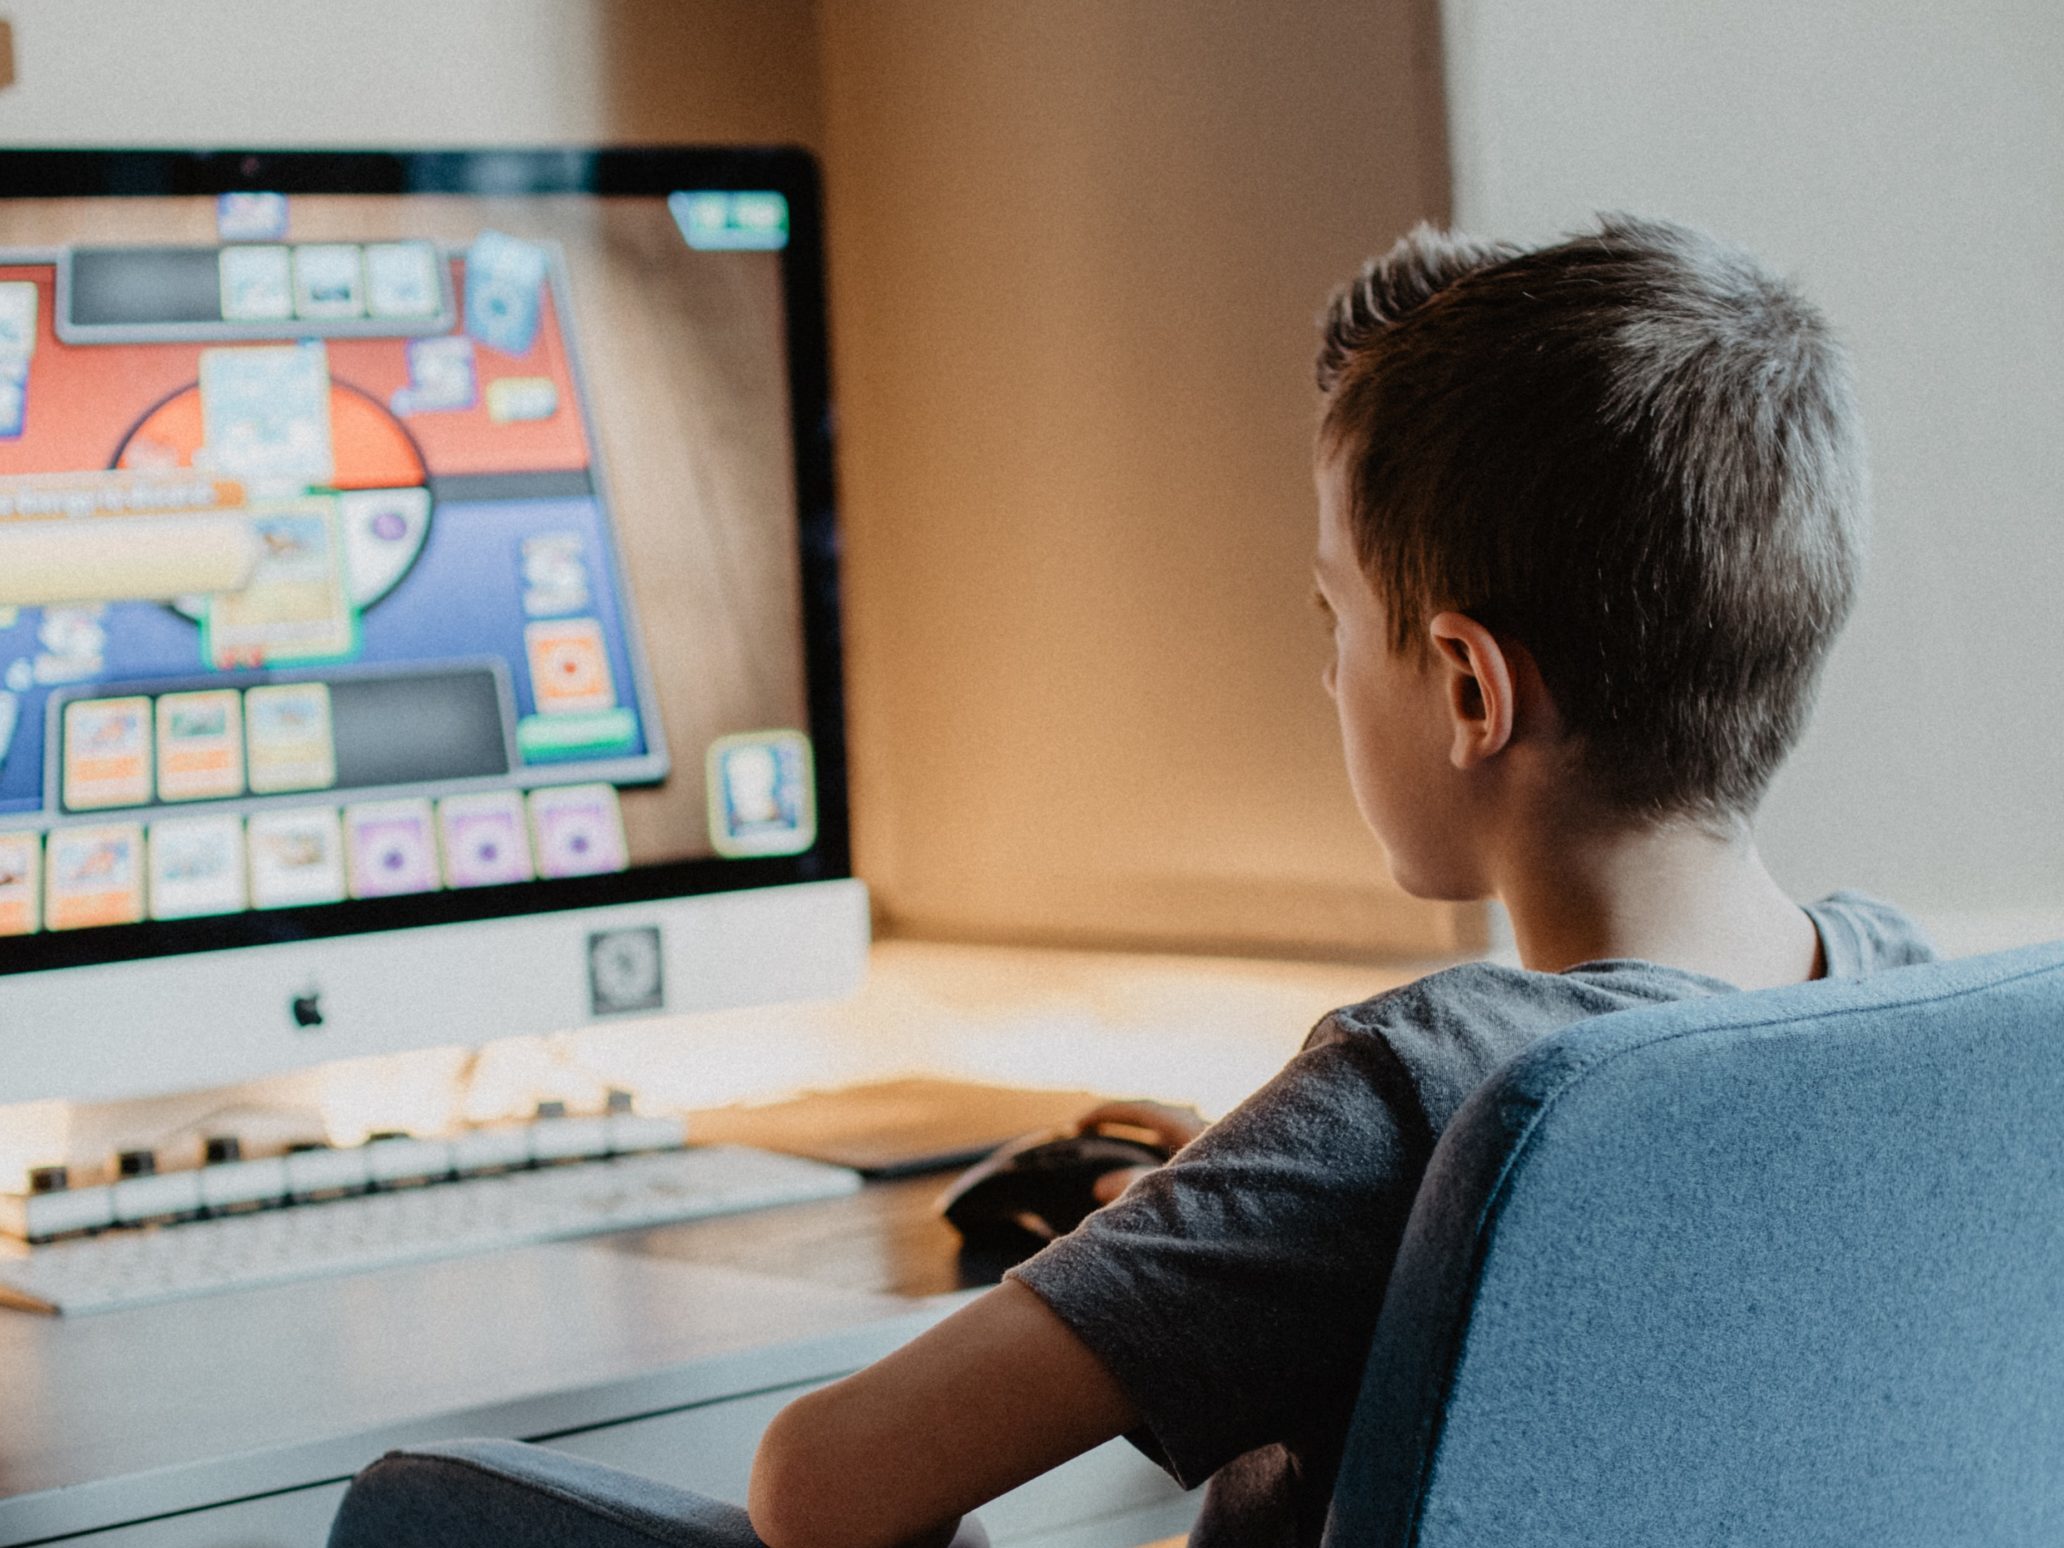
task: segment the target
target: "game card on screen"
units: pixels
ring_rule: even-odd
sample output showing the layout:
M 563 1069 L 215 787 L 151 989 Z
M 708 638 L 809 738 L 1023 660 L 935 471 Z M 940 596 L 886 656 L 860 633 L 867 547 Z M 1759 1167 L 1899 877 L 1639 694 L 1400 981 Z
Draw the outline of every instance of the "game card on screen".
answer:
M 154 919 L 174 919 L 239 912 L 247 905 L 243 821 L 232 814 L 167 818 L 151 825 L 148 835 L 149 869 L 149 912 Z
M 606 784 L 538 788 L 529 795 L 538 875 L 553 878 L 599 874 L 623 870 L 629 863 L 616 789 Z
M 335 782 L 336 771 L 329 691 L 326 683 L 314 682 L 270 685 L 249 689 L 245 695 L 250 790 L 262 794 L 326 788 Z
M 356 244 L 310 244 L 293 248 L 294 296 L 296 314 L 304 318 L 325 320 L 363 316 L 365 306 L 362 251 Z
M 71 702 L 63 708 L 63 804 L 70 810 L 89 810 L 146 804 L 151 798 L 151 701 L 142 695 Z
M 339 817 L 335 807 L 262 811 L 250 817 L 247 834 L 251 906 L 263 909 L 336 902 L 346 897 L 346 877 Z
M 446 885 L 457 888 L 503 884 L 531 880 L 533 869 L 522 795 L 514 790 L 452 796 L 438 803 Z
M 49 834 L 46 852 L 46 923 L 53 930 L 93 927 L 139 921 L 144 912 L 143 830 L 137 823 L 103 826 L 57 828 Z
M 241 694 L 233 689 L 167 693 L 156 699 L 157 785 L 159 799 L 167 802 L 238 796 L 244 791 L 244 762 Z
M 42 839 L 38 833 L 0 833 L 0 935 L 16 935 L 34 932 L 40 927 Z
M 297 486 L 328 485 L 335 475 L 330 429 L 330 384 L 326 350 L 320 342 L 298 344 L 219 347 L 200 351 L 199 380 L 207 467 L 228 475 L 252 481 L 283 481 Z
M 283 246 L 268 245 L 226 246 L 218 256 L 219 304 L 225 321 L 277 321 L 293 316 L 293 296 L 289 250 Z
M 335 498 L 324 496 L 252 507 L 252 524 L 261 545 L 261 555 L 243 589 L 210 596 L 205 616 L 206 648 L 213 662 L 223 668 L 342 658 L 350 653 L 356 641 L 356 615 L 350 601 Z
M 439 879 L 436 838 L 431 804 L 428 800 L 410 799 L 354 805 L 345 810 L 345 845 L 350 893 L 359 898 L 394 896 L 435 890 Z
M 0 356 L 25 360 L 34 353 L 37 345 L 38 289 L 33 281 L 0 281 Z
M 21 356 L 0 356 L 0 441 L 12 441 L 20 438 L 27 425 L 29 359 Z
M 367 309 L 373 316 L 403 318 L 434 316 L 440 305 L 435 248 L 424 242 L 372 243 L 364 249 Z

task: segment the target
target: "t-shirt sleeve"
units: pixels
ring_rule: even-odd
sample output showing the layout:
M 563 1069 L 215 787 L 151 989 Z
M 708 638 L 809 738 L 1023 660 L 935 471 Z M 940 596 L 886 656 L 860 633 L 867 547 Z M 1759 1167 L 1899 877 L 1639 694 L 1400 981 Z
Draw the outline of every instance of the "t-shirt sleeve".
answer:
M 1827 974 L 1831 977 L 1859 977 L 1872 972 L 1937 960 L 1936 950 L 1922 929 L 1897 906 L 1850 888 L 1827 896 L 1806 910 L 1820 928 L 1827 953 Z
M 1187 1487 L 1197 1485 L 1229 1460 L 1256 1447 L 1339 1427 L 1352 1404 L 1391 1266 L 1433 1141 L 1400 1059 L 1379 1036 L 1325 1036 L 1324 1024 L 1312 1043 L 1265 1087 L 1167 1164 L 1010 1275 L 1042 1298 L 1113 1374 L 1143 1415 L 1133 1441 Z

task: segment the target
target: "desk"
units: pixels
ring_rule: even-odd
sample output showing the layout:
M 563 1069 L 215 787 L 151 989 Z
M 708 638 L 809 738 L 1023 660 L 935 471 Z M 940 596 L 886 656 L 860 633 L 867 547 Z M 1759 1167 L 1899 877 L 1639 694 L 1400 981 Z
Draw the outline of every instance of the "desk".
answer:
M 0 1546 L 67 1540 L 81 1548 L 314 1548 L 349 1474 L 388 1447 L 465 1434 L 528 1437 L 737 1500 L 759 1430 L 791 1396 L 880 1356 L 946 1314 L 968 1293 L 952 1232 L 928 1213 L 938 1178 L 871 1187 L 856 1198 L 63 1322 L 0 1311 Z M 1282 1063 L 1319 1013 L 1411 976 L 1408 970 L 890 943 L 877 948 L 868 987 L 840 1005 L 761 1007 L 575 1034 L 569 1049 L 596 1079 L 633 1087 L 660 1110 L 780 1094 L 797 1087 L 921 1072 L 1026 1085 L 1053 1081 L 1182 1099 L 1222 1112 Z M 1108 1548 L 1183 1531 L 1195 1506 L 1121 1443 L 1113 1443 L 983 1510 L 1001 1548 Z M 435 1128 L 450 1112 L 381 1105 L 451 1088 L 459 1056 L 427 1053 L 276 1080 L 249 1100 L 330 1109 L 345 1097 L 359 1127 Z M 135 1134 L 165 1133 L 224 1107 L 221 1092 L 118 1108 L 9 1115 L 0 1132 L 27 1159 L 102 1157 Z
M 338 1279 L 289 1285 L 69 1321 L 0 1312 L 0 1545 L 63 1542 L 82 1548 L 317 1548 L 350 1473 L 390 1447 L 467 1434 L 526 1437 L 733 1500 L 742 1498 L 752 1450 L 765 1423 L 796 1394 L 883 1355 L 973 1295 L 952 1231 L 929 1212 L 938 1177 L 872 1185 L 857 1197 Z M 1000 1548 L 1082 1548 L 1143 1542 L 1185 1529 L 1195 1505 L 1120 1441 L 1081 1458 L 983 1511 Z

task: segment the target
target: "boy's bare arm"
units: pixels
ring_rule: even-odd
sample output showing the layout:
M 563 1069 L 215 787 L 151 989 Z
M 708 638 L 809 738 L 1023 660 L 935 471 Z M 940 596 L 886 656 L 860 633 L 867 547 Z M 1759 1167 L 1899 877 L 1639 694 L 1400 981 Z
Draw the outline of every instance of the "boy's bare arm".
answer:
M 1008 1281 L 880 1362 L 790 1405 L 777 1416 L 760 1443 L 751 1478 L 749 1511 L 755 1530 L 773 1548 L 898 1548 L 945 1543 L 960 1516 L 1024 1481 L 1133 1427 L 1139 1414 L 1107 1370 L 1034 1293 Z

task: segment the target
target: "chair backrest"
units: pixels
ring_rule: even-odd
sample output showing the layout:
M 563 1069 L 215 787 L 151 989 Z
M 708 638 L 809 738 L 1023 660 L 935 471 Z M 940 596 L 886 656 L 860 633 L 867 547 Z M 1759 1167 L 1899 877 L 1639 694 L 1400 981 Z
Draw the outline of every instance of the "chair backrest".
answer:
M 1436 1149 L 1386 1295 L 1328 1521 L 1328 1548 L 1485 1548 L 1505 1544 L 1868 1544 L 1875 1548 L 2064 1543 L 2064 943 L 1892 972 L 1615 1014 L 1551 1035 L 1500 1072 L 1463 1106 Z

